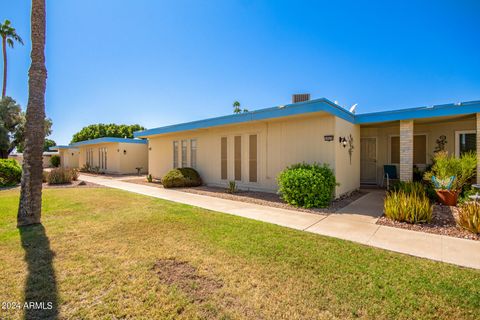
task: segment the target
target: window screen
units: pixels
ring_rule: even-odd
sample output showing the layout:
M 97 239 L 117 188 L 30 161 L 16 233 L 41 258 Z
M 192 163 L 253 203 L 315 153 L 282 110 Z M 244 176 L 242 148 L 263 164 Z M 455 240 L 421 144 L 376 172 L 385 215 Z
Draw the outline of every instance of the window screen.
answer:
M 221 179 L 227 180 L 227 139 L 226 137 L 222 137 L 221 140 Z
M 250 135 L 249 138 L 249 181 L 252 182 L 257 182 L 257 135 Z

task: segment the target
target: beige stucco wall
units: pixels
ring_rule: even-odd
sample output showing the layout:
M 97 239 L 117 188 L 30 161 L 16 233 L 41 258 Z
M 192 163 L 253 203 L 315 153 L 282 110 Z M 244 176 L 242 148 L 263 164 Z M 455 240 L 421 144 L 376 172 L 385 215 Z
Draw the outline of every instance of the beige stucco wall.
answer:
M 358 179 L 351 179 L 350 175 L 359 175 L 358 154 L 360 150 L 354 150 L 351 166 L 349 162 L 348 151 L 338 148 L 338 134 L 353 135 L 355 140 L 359 141 L 359 131 L 358 127 L 343 121 L 336 122 L 334 116 L 322 112 L 308 115 L 284 118 L 274 120 L 212 128 L 153 137 L 149 138 L 149 173 L 156 178 L 160 178 L 173 167 L 173 141 L 179 141 L 179 165 L 181 165 L 181 140 L 187 140 L 187 166 L 190 166 L 190 139 L 197 139 L 197 169 L 206 184 L 220 186 L 226 186 L 229 180 L 234 180 L 234 136 L 242 136 L 242 180 L 236 182 L 239 188 L 246 189 L 276 192 L 277 188 L 276 178 L 279 172 L 291 164 L 302 162 L 310 162 L 327 163 L 334 171 L 338 165 L 343 171 L 337 176 L 341 185 L 337 190 L 337 195 L 353 190 L 359 187 Z M 250 134 L 256 134 L 258 147 L 257 172 L 258 179 L 256 183 L 249 182 L 249 138 Z M 222 180 L 220 175 L 221 161 L 220 157 L 221 147 L 220 142 L 222 137 L 227 137 L 228 161 L 228 176 L 227 180 Z M 334 141 L 324 141 L 324 135 L 335 135 Z M 342 160 L 336 161 L 336 157 L 342 157 Z M 334 127 L 338 124 L 338 130 Z
M 449 154 L 455 154 L 455 149 L 456 145 L 455 136 L 455 131 L 475 130 L 476 126 L 475 119 L 468 119 L 453 121 L 444 121 L 420 124 L 414 122 L 414 135 L 419 134 L 425 134 L 427 138 L 427 163 L 430 163 L 436 145 L 436 141 L 441 135 L 445 135 L 447 140 L 446 149 Z M 376 127 L 361 127 L 361 137 L 372 137 L 377 139 L 377 183 L 380 184 L 383 176 L 383 164 L 390 164 L 390 145 L 389 141 L 391 136 L 398 136 L 400 131 L 398 123 L 386 126 L 380 125 Z M 424 169 L 424 165 L 418 165 L 419 168 Z M 397 173 L 400 173 L 398 163 L 397 166 Z
M 61 158 L 61 167 L 66 168 L 78 168 L 79 166 L 79 149 L 59 149 L 59 154 Z
M 100 170 L 107 173 L 120 174 L 130 174 L 137 173 L 136 167 L 140 167 L 144 168 L 141 172 L 147 172 L 148 165 L 147 146 L 146 144 L 123 143 L 102 143 L 100 144 L 95 144 L 80 146 L 79 149 L 79 165 L 81 169 L 84 165 L 85 166 L 87 158 L 86 153 L 88 149 L 93 149 L 93 167 L 100 166 L 99 157 L 99 148 L 107 148 L 107 170 Z
M 336 189 L 337 196 L 347 193 L 360 187 L 360 126 L 351 123 L 340 118 L 335 118 L 335 165 L 336 179 L 340 184 Z M 352 137 L 351 144 L 353 147 L 351 157 L 349 153 L 350 143 L 349 143 L 344 147 L 338 141 L 339 137 L 345 137 L 349 141 L 350 134 Z
M 141 173 L 148 173 L 148 148 L 147 144 L 120 143 L 118 145 L 120 150 L 119 154 L 119 158 L 120 172 L 124 174 L 131 173 L 137 173 L 137 167 L 142 168 Z M 123 152 L 126 151 L 126 154 Z

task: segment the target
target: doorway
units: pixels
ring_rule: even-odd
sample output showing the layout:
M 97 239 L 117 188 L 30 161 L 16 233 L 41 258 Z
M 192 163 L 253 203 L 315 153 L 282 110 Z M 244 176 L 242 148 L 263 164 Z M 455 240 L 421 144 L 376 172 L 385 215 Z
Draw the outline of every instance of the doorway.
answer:
M 361 138 L 361 159 L 360 176 L 360 180 L 361 184 L 377 184 L 377 139 L 374 137 L 369 137 L 367 138 Z

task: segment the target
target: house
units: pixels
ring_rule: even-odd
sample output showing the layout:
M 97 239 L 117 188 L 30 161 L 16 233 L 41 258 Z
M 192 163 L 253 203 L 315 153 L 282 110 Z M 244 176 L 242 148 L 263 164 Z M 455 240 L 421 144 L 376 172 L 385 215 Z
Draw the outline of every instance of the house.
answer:
M 147 140 L 110 137 L 104 137 L 70 144 L 68 148 L 77 148 L 79 153 L 78 160 L 80 169 L 88 166 L 93 169 L 97 169 L 101 172 L 116 174 L 131 174 L 139 172 L 144 174 L 148 169 L 148 159 Z
M 42 162 L 43 168 L 48 168 L 52 167 L 50 160 L 53 155 L 57 155 L 60 154 L 56 151 L 51 152 L 47 151 L 44 151 L 42 157 Z M 22 167 L 23 163 L 23 153 L 13 153 L 8 156 L 9 159 L 15 159 Z
M 291 164 L 302 162 L 327 163 L 334 171 L 339 184 L 335 193 L 337 197 L 359 188 L 361 184 L 382 184 L 384 179 L 384 165 L 394 164 L 401 180 L 412 180 L 414 166 L 422 170 L 431 162 L 431 158 L 436 148 L 444 148 L 453 155 L 476 149 L 479 143 L 480 117 L 480 101 L 362 114 L 355 114 L 324 98 L 297 102 L 298 95 L 292 104 L 226 116 L 185 123 L 135 132 L 135 138 L 148 138 L 149 173 L 159 179 L 170 169 L 178 167 L 192 167 L 197 169 L 206 185 L 225 186 L 229 180 L 236 180 L 238 188 L 274 192 L 278 189 L 276 179 L 279 172 Z
M 60 167 L 65 168 L 79 168 L 79 149 L 77 148 L 73 148 L 69 146 L 61 145 L 57 146 L 53 146 L 48 149 L 52 150 L 56 150 L 58 153 L 60 157 Z

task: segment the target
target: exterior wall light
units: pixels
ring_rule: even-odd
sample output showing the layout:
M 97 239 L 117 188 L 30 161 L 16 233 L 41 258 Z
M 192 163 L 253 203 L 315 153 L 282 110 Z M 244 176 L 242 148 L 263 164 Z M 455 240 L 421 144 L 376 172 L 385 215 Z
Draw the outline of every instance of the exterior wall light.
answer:
M 127 153 L 127 151 L 125 150 L 123 150 L 123 154 L 126 155 Z
M 347 139 L 344 137 L 339 137 L 339 143 L 345 148 L 347 144 Z

